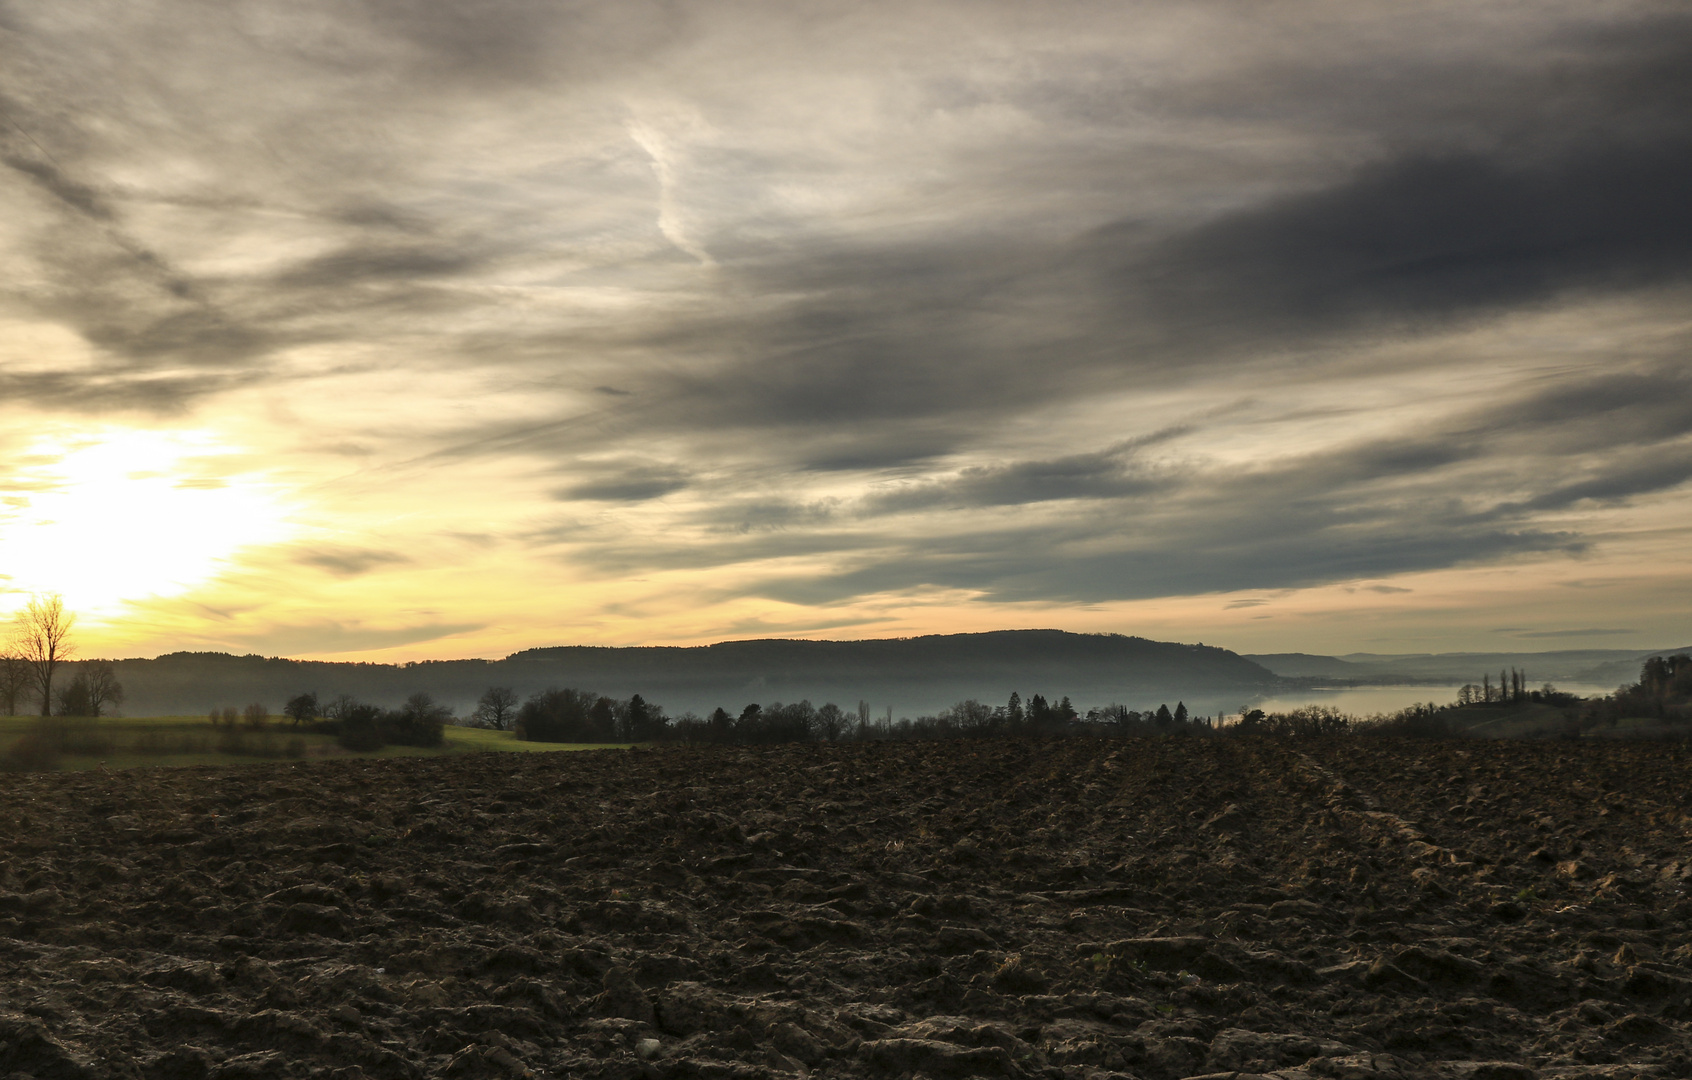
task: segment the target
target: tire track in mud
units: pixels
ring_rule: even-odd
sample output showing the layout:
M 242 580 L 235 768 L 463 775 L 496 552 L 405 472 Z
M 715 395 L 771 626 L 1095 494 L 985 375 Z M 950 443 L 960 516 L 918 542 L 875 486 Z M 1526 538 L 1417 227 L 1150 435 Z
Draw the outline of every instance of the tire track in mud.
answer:
M 1326 788 L 1325 805 L 1329 811 L 1381 851 L 1402 852 L 1404 859 L 1414 864 L 1405 875 L 1418 886 L 1427 889 L 1439 889 L 1440 871 L 1459 875 L 1474 868 L 1474 862 L 1463 859 L 1456 850 L 1439 844 L 1420 824 L 1383 809 L 1372 795 L 1318 762 L 1310 754 L 1300 751 L 1294 756 L 1307 777 Z

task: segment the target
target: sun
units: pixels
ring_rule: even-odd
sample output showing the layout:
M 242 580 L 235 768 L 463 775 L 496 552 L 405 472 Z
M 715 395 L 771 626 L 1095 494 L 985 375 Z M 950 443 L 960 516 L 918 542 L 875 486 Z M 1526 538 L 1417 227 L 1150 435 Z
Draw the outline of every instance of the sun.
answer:
M 114 613 L 130 601 L 181 594 L 214 578 L 240 548 L 285 540 L 293 531 L 285 505 L 274 488 L 260 476 L 240 470 L 238 451 L 207 432 L 115 429 L 40 437 L 14 458 L 10 472 L 0 475 L 0 588 L 13 594 L 14 607 L 25 593 L 58 592 L 72 610 L 97 618 Z

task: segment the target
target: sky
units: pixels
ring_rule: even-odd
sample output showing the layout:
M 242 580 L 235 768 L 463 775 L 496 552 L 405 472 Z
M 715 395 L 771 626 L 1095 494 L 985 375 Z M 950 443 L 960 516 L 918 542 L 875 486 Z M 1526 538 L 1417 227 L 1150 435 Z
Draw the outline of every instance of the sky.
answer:
M 86 655 L 147 656 L 180 649 L 372 660 L 493 656 L 549 644 L 689 644 L 750 637 L 866 638 L 1037 626 L 1204 642 L 1252 653 L 1667 648 L 1692 638 L 1692 4 L 1665 2 L 863 2 L 432 0 L 0 0 L 0 612 L 44 591 L 64 594 Z

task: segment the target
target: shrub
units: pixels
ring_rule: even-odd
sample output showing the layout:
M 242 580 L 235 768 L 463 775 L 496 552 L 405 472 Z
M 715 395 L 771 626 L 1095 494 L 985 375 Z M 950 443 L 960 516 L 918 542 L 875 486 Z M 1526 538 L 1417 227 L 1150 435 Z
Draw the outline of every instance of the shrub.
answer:
M 6 768 L 10 771 L 45 771 L 57 768 L 61 755 L 91 756 L 110 752 L 115 747 L 109 733 L 97 725 L 91 718 L 42 717 L 9 748 L 6 754 Z
M 612 725 L 615 719 L 608 700 L 588 691 L 553 688 L 532 696 L 519 708 L 513 728 L 518 740 L 549 742 L 578 742 L 605 741 L 613 737 Z
M 0 765 L 6 772 L 34 772 L 51 771 L 57 769 L 61 755 L 58 748 L 51 739 L 44 737 L 40 732 L 30 732 L 18 738 L 6 752 Z
M 341 710 L 342 714 L 334 723 L 338 743 L 345 749 L 360 752 L 378 750 L 384 745 L 383 734 L 380 725 L 383 715 L 381 710 L 375 706 L 355 703 Z
M 429 694 L 420 692 L 410 696 L 400 710 L 384 715 L 381 725 L 382 735 L 387 743 L 424 747 L 440 746 L 444 740 L 444 725 L 451 716 L 450 710 L 435 703 Z
M 1360 725 L 1358 729 L 1360 733 L 1418 738 L 1443 738 L 1452 735 L 1450 720 L 1445 711 L 1430 704 L 1424 705 L 1414 705 L 1390 716 L 1379 718 Z

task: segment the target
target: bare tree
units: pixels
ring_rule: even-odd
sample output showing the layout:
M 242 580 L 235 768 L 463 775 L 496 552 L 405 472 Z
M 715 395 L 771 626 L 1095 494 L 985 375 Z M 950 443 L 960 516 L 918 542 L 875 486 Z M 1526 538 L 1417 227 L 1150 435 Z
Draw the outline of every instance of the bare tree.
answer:
M 123 702 L 124 690 L 116 677 L 113 665 L 107 661 L 95 661 L 85 665 L 82 674 L 86 681 L 87 701 L 91 716 L 98 717 L 109 707 L 114 708 Z
M 9 716 L 16 716 L 18 701 L 28 689 L 30 684 L 30 673 L 28 665 L 20 656 L 8 652 L 0 656 L 0 708 Z
M 30 687 L 40 696 L 42 716 L 51 715 L 53 702 L 52 683 L 57 667 L 74 655 L 74 647 L 68 638 L 76 617 L 66 612 L 60 594 L 50 594 L 45 596 L 34 596 L 15 618 L 14 633 L 14 649 L 28 666 Z
M 514 689 L 509 687 L 490 687 L 479 700 L 473 718 L 476 723 L 497 730 L 507 730 L 514 720 L 519 701 L 518 697 Z
M 325 719 L 336 720 L 346 719 L 353 709 L 358 708 L 359 702 L 349 694 L 341 693 L 321 708 L 321 714 Z

